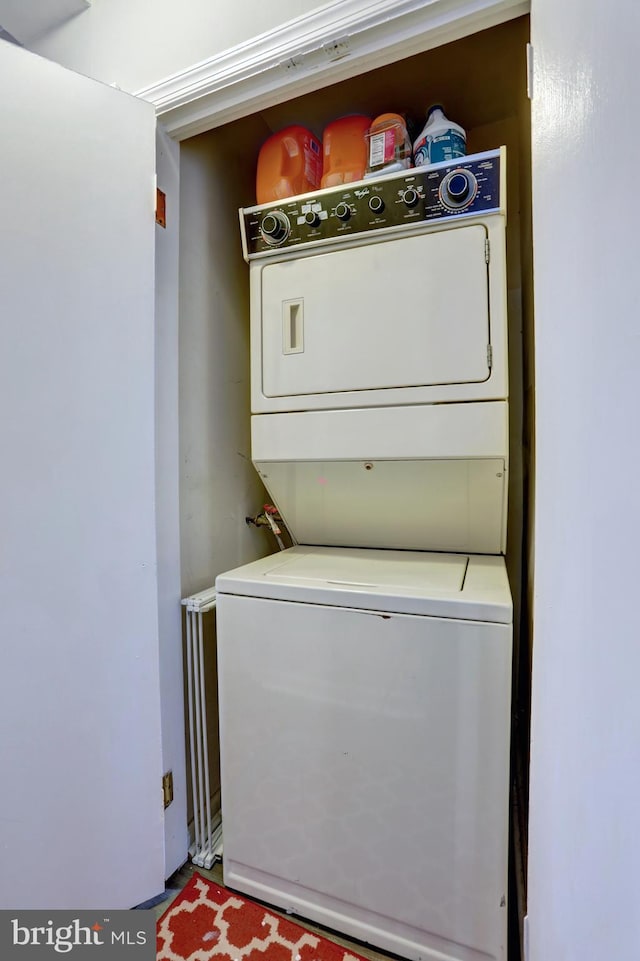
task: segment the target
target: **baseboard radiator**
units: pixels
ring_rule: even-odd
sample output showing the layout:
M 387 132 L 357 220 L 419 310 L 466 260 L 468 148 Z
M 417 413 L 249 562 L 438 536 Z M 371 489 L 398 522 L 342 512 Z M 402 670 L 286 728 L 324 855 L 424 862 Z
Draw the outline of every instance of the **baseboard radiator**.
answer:
M 216 608 L 216 591 L 211 588 L 186 598 L 182 602 L 186 612 L 186 646 L 187 680 L 188 732 L 192 784 L 192 793 L 194 814 L 192 831 L 193 841 L 189 849 L 192 862 L 199 867 L 210 868 L 214 862 L 222 856 L 222 826 L 219 808 L 212 812 L 208 749 L 203 618 Z

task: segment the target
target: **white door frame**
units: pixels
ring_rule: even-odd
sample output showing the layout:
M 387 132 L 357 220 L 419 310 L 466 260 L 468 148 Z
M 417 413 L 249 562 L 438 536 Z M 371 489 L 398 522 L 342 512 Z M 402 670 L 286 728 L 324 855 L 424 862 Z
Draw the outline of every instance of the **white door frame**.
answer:
M 137 92 L 138 96 L 152 103 L 163 126 L 174 139 L 179 141 L 269 107 L 295 96 L 299 96 L 364 72 L 491 27 L 529 12 L 531 0 L 337 0 L 330 4 L 289 22 Z

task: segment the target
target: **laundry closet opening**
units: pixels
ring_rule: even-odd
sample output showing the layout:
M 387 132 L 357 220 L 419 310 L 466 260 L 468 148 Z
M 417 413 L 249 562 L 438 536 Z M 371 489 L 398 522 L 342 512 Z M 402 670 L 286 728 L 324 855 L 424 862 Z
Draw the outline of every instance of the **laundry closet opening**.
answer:
M 512 762 L 512 843 L 514 869 L 509 902 L 514 940 L 524 911 L 531 644 L 531 603 L 534 408 L 530 110 L 526 87 L 526 45 L 529 39 L 529 17 L 520 17 L 470 36 L 287 101 L 181 143 L 180 250 L 180 489 L 182 585 L 183 597 L 211 585 L 219 573 L 278 550 L 269 532 L 247 526 L 244 518 L 255 515 L 269 499 L 252 464 L 250 444 L 249 273 L 241 248 L 237 208 L 254 205 L 258 149 L 267 137 L 286 126 L 301 123 L 321 139 L 324 126 L 342 115 L 361 113 L 374 117 L 384 112 L 402 112 L 421 130 L 428 105 L 442 102 L 449 117 L 466 128 L 468 154 L 507 146 L 507 273 L 509 344 L 510 458 L 507 564 L 514 607 Z M 205 649 L 209 651 L 207 682 L 211 792 L 216 807 L 219 797 L 214 618 L 206 620 Z M 360 283 L 394 285 L 393 276 L 358 278 Z M 395 290 L 398 311 L 402 312 L 405 290 Z

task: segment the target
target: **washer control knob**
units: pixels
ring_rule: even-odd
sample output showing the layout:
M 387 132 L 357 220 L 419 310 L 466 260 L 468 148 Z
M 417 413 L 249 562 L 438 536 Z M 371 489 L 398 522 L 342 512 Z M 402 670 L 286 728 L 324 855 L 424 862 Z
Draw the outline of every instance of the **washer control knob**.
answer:
M 477 190 L 477 182 L 475 176 L 470 171 L 462 170 L 454 170 L 443 179 L 440 190 L 440 198 L 443 204 L 450 209 L 459 209 L 468 205 L 475 197 Z
M 344 222 L 348 221 L 350 219 L 352 211 L 348 204 L 344 202 L 340 202 L 335 209 L 335 214 L 338 219 Z
M 383 198 L 379 195 L 375 194 L 370 197 L 368 204 L 371 211 L 376 214 L 382 213 L 384 211 L 385 205 Z
M 274 246 L 281 244 L 286 240 L 290 232 L 290 223 L 288 217 L 282 211 L 273 211 L 265 216 L 262 221 L 260 226 L 260 230 L 262 238 L 267 244 Z
M 419 200 L 419 195 L 416 189 L 412 187 L 405 189 L 405 190 L 402 196 L 403 201 L 408 208 L 414 208 L 418 204 Z
M 318 226 L 320 222 L 320 218 L 317 212 L 313 211 L 307 211 L 304 215 L 304 221 L 307 226 L 313 227 Z

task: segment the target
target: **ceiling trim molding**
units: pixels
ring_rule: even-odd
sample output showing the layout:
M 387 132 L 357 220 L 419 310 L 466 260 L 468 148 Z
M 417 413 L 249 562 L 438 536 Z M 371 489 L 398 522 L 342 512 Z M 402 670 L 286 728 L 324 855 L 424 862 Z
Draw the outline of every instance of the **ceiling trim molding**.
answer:
M 175 139 L 181 140 L 300 95 L 394 61 L 490 27 L 528 12 L 531 0 L 338 0 L 332 3 L 234 47 L 157 83 L 136 92 L 137 96 L 152 103 L 162 124 Z

